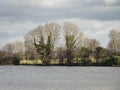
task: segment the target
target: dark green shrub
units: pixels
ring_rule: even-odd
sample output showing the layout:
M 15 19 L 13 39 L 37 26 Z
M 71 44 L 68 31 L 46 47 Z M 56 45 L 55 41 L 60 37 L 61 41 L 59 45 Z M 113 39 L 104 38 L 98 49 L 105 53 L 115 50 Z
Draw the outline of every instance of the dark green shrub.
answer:
M 107 59 L 106 60 L 104 64 L 106 66 L 112 66 L 116 64 L 116 58 L 112 56 Z
M 20 58 L 15 56 L 13 57 L 13 61 L 12 61 L 14 65 L 20 65 Z
M 83 65 L 90 65 L 91 61 L 89 58 L 82 58 L 81 60 Z
M 120 66 L 120 56 L 114 56 L 115 64 L 116 65 Z

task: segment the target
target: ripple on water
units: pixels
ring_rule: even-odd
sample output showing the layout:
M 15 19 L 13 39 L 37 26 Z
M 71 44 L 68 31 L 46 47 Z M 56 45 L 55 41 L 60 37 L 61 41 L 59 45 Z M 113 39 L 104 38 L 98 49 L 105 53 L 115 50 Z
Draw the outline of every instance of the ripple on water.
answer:
M 120 90 L 120 67 L 81 67 L 65 67 L 55 66 L 51 67 L 33 66 L 0 66 L 0 90 Z

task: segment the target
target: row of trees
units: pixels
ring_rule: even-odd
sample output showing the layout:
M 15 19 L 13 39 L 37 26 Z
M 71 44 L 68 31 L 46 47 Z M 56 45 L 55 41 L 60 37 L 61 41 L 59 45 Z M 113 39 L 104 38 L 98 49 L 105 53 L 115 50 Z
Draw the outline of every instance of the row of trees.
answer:
M 100 43 L 98 40 L 94 39 L 90 39 L 84 35 L 84 33 L 80 31 L 79 27 L 75 24 L 70 22 L 66 22 L 62 25 L 57 24 L 59 23 L 48 23 L 44 25 L 39 25 L 38 27 L 31 31 L 26 34 L 24 38 L 25 38 L 24 43 L 20 42 L 9 43 L 4 46 L 2 52 L 9 53 L 6 55 L 13 55 L 9 57 L 15 57 L 15 56 L 20 59 L 19 60 L 23 59 L 30 60 L 41 60 L 43 65 L 49 65 L 51 64 L 51 60 L 59 60 L 59 63 L 57 64 L 64 65 L 114 65 L 118 65 L 120 60 L 119 55 L 120 57 L 120 31 L 116 30 L 111 30 L 109 34 L 109 40 L 108 47 L 106 48 L 100 47 Z M 62 46 L 58 45 L 60 44 L 60 40 L 62 37 Z
M 11 43 L 7 43 L 2 49 L 1 51 L 0 49 L 0 64 L 14 64 L 18 65 L 20 60 L 24 58 L 25 56 L 24 57 L 25 51 L 24 53 L 25 50 L 24 43 L 20 41 L 18 41 Z
M 72 60 L 76 57 L 74 57 L 74 53 L 77 51 L 80 51 L 77 49 L 85 48 L 89 48 L 91 50 L 95 48 L 101 44 L 98 43 L 100 42 L 95 39 L 89 39 L 85 36 L 83 32 L 80 31 L 78 26 L 76 24 L 68 22 L 65 22 L 63 26 L 58 25 L 60 24 L 55 23 L 51 23 L 43 25 L 41 25 L 36 28 L 28 33 L 25 37 L 25 46 L 27 50 L 25 50 L 30 52 L 28 53 L 32 53 L 28 50 L 32 50 L 32 51 L 37 53 L 38 55 L 34 54 L 38 57 L 34 57 L 34 59 L 36 58 L 40 58 L 42 60 L 43 64 L 49 64 L 51 59 L 53 58 L 57 58 L 60 59 L 61 64 L 63 62 L 62 58 L 67 59 L 67 64 L 70 65 L 72 64 Z M 58 46 L 60 37 L 61 37 L 65 38 L 61 41 L 65 42 L 65 46 L 61 47 L 55 47 Z M 62 49 L 63 51 L 61 52 L 65 52 L 63 54 L 59 54 L 58 51 L 59 48 L 64 48 Z M 54 55 L 52 54 L 56 54 L 56 56 Z M 83 53 L 82 51 L 81 54 Z

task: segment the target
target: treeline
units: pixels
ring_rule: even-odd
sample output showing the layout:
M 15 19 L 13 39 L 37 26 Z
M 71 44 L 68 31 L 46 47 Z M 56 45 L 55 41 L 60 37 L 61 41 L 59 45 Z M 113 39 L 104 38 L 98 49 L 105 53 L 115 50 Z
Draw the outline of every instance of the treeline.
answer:
M 57 23 L 48 23 L 44 25 L 39 25 L 38 27 L 31 31 L 27 33 L 24 37 L 24 42 L 17 41 L 17 42 L 10 43 L 6 44 L 0 52 L 0 64 L 16 64 L 14 65 L 23 64 L 28 64 L 26 63 L 20 63 L 20 61 L 24 60 L 28 61 L 27 60 L 35 61 L 33 60 L 39 60 L 43 63 L 40 64 L 39 62 L 39 65 L 86 65 L 106 66 L 120 66 L 120 31 L 116 30 L 111 30 L 109 33 L 109 40 L 107 48 L 104 48 L 100 46 L 100 42 L 98 40 L 94 39 L 90 39 L 86 36 L 85 36 L 83 32 L 81 32 L 79 28 L 76 24 L 70 22 L 66 22 L 61 25 Z
M 25 52 L 24 54 L 25 49 L 24 44 L 24 43 L 20 41 L 15 41 L 17 42 L 7 43 L 0 51 L 0 65 L 9 65 L 7 64 L 11 65 L 9 64 L 19 65 L 20 63 L 20 59 L 21 61 L 24 57 Z

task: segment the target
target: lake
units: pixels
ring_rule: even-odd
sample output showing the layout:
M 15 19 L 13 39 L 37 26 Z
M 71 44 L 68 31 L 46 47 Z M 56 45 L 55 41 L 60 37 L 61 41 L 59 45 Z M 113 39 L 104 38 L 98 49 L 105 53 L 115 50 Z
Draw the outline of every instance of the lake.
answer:
M 120 90 L 120 67 L 79 67 L 81 66 L 76 67 L 58 66 L 0 66 L 0 90 Z

